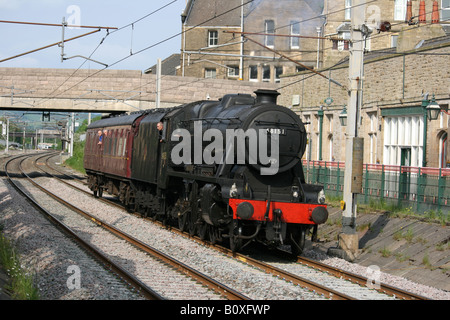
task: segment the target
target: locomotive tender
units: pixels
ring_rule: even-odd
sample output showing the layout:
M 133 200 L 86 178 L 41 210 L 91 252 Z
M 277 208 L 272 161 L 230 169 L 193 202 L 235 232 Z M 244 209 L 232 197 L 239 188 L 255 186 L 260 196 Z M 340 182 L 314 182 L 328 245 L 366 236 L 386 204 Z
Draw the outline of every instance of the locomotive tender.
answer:
M 301 159 L 306 147 L 306 134 L 304 125 L 299 117 L 289 109 L 276 104 L 278 92 L 271 90 L 256 90 L 256 98 L 248 94 L 230 94 L 217 101 L 199 101 L 167 109 L 158 108 L 99 120 L 89 125 L 86 140 L 84 164 L 88 178 L 88 184 L 95 196 L 102 196 L 103 191 L 116 195 L 128 210 L 138 212 L 145 216 L 176 223 L 180 229 L 213 241 L 228 241 L 232 250 L 237 251 L 252 240 L 257 240 L 271 245 L 290 244 L 292 252 L 297 255 L 303 251 L 307 231 L 312 230 L 314 239 L 317 233 L 317 225 L 325 222 L 328 215 L 322 186 L 305 183 Z

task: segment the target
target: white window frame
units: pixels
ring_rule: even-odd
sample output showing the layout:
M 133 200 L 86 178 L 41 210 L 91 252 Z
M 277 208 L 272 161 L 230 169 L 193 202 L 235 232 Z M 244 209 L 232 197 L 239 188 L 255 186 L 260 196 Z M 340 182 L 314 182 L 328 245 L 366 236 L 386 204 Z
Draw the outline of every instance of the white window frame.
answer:
M 423 115 L 409 115 L 407 116 L 386 116 L 384 119 L 384 137 L 383 160 L 383 164 L 388 165 L 400 165 L 401 148 L 407 147 L 411 149 L 411 166 L 416 167 L 422 166 L 423 144 Z
M 262 81 L 265 82 L 270 82 L 271 78 L 271 69 L 270 65 L 267 65 L 262 67 Z M 266 73 L 268 70 L 268 78 L 266 77 L 267 73 Z
M 298 21 L 291 21 L 290 24 L 290 30 L 291 36 L 300 36 L 300 22 Z M 300 47 L 300 38 L 296 37 L 291 37 L 290 40 L 290 49 L 299 49 Z
M 217 73 L 215 68 L 205 68 L 205 78 L 208 79 L 215 79 Z
M 216 47 L 218 44 L 218 31 L 216 30 L 208 30 L 208 47 Z
M 239 67 L 237 66 L 227 66 L 227 76 L 231 78 L 235 78 L 239 76 Z
M 441 0 L 441 6 L 440 17 L 440 21 L 445 22 L 443 21 L 449 22 L 450 20 L 450 0 Z
M 405 21 L 406 17 L 406 14 L 407 0 L 394 0 L 394 20 L 397 21 Z
M 249 81 L 256 82 L 258 81 L 258 66 L 254 65 L 250 65 L 248 71 L 249 69 Z M 256 79 L 254 76 L 252 79 L 252 69 L 256 71 Z
M 281 66 L 276 66 L 275 68 L 274 66 L 275 76 L 275 82 L 278 83 L 282 80 L 280 80 L 280 75 L 284 74 L 283 73 L 283 67 Z M 281 72 L 277 72 L 280 70 L 281 68 Z
M 275 21 L 270 19 L 264 21 L 264 25 L 265 31 L 266 34 L 275 34 Z M 275 40 L 275 36 L 273 35 L 266 35 L 265 37 L 265 46 L 266 46 L 273 49 L 274 48 Z M 272 29 L 269 24 L 270 23 L 272 23 L 273 24 Z

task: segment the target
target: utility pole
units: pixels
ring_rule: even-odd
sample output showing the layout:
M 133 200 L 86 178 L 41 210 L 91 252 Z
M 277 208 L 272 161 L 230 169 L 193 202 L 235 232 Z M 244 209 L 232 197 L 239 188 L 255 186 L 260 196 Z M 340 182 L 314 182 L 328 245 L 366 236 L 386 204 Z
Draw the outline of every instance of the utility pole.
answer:
M 329 254 L 339 256 L 347 260 L 352 261 L 356 258 L 359 252 L 359 239 L 356 229 L 356 225 L 357 205 L 356 201 L 357 194 L 361 193 L 362 185 L 363 163 L 363 138 L 358 137 L 358 126 L 360 122 L 360 112 L 362 103 L 361 99 L 362 95 L 363 65 L 364 44 L 363 33 L 368 30 L 364 24 L 365 16 L 365 0 L 353 0 L 351 11 L 351 44 L 349 62 L 349 77 L 350 85 L 348 103 L 348 121 L 346 135 L 346 148 L 343 201 L 341 201 L 342 217 L 342 231 L 339 235 L 338 248 L 329 248 Z

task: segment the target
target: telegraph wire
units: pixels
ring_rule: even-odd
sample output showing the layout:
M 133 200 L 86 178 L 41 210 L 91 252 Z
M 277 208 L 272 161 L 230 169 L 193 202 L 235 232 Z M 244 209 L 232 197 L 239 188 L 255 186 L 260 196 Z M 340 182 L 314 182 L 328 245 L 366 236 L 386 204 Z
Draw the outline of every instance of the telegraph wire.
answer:
M 107 30 L 107 34 L 103 37 L 97 46 L 89 56 L 90 59 L 94 54 L 104 42 L 108 36 L 114 33 L 122 30 L 130 26 L 134 28 L 134 24 L 135 24 L 141 21 L 158 12 L 179 0 L 174 0 L 157 9 L 134 21 L 126 25 L 119 28 L 116 28 L 112 31 Z M 53 98 L 50 96 L 54 95 L 60 88 L 76 74 L 87 61 L 88 60 L 84 60 L 78 68 L 66 79 L 56 88 L 49 94 L 49 97 L 36 103 L 35 107 L 40 104 Z M 91 75 L 87 77 L 75 85 L 64 91 L 59 94 L 61 94 L 71 89 L 89 78 L 94 75 L 107 68 L 111 66 L 110 65 L 102 69 L 98 72 Z M 54 96 L 57 97 L 58 95 Z
M 77 86 L 88 79 L 98 74 L 104 70 L 116 65 L 133 56 L 139 54 L 152 48 L 166 42 L 200 26 L 208 22 L 235 10 L 246 4 L 253 2 L 255 0 L 250 0 L 235 7 L 215 16 L 187 29 L 166 38 L 146 47 L 128 55 L 110 64 L 106 68 L 100 69 L 93 73 L 87 76 L 86 77 L 67 89 L 61 92 L 53 97 L 49 97 L 46 101 L 54 98 L 68 91 Z M 49 95 L 51 95 L 57 91 L 61 86 L 60 86 Z M 125 26 L 116 30 L 118 31 L 126 27 Z M 126 26 L 128 26 L 132 24 L 130 24 Z

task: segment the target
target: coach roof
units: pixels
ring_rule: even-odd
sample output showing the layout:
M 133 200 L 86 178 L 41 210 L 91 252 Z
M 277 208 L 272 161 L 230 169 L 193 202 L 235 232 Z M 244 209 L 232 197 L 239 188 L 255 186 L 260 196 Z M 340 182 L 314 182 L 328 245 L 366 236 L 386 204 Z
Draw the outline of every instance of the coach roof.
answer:
M 88 129 L 100 128 L 116 126 L 129 125 L 133 124 L 135 120 L 144 114 L 144 112 L 138 112 L 127 115 L 123 115 L 107 118 L 102 119 L 91 123 L 88 127 Z

